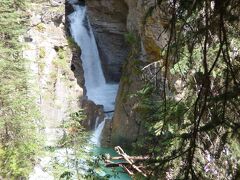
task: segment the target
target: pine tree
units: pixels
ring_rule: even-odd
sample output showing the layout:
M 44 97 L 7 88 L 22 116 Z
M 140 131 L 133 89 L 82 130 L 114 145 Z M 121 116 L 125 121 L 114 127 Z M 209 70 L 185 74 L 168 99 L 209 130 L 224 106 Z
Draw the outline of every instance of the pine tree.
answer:
M 19 41 L 19 37 L 26 31 L 26 18 L 24 10 L 26 6 L 27 1 L 23 0 L 18 1 L 8 0 L 1 0 L 0 3 L 0 60 L 0 132 L 0 176 L 7 178 L 12 178 L 27 177 L 33 166 L 35 156 L 38 150 L 39 143 L 36 128 L 34 122 L 39 118 L 37 109 L 34 103 L 34 98 L 30 96 L 29 77 L 27 66 L 27 62 L 22 55 L 22 48 L 23 44 Z

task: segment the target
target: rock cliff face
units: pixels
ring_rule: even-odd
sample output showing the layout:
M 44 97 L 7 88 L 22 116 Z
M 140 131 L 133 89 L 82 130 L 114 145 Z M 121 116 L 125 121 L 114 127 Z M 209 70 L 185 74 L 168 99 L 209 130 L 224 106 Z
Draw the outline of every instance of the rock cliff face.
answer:
M 163 47 L 166 45 L 169 34 L 165 29 L 168 27 L 168 18 L 166 10 L 162 7 L 155 6 L 157 2 L 153 0 L 87 0 L 88 10 L 90 21 L 93 27 L 103 62 L 105 68 L 110 69 L 110 74 L 116 74 L 116 67 L 113 68 L 111 65 L 117 63 L 122 64 L 123 60 L 126 59 L 123 67 L 122 68 L 122 75 L 118 95 L 116 99 L 116 106 L 114 116 L 111 125 L 108 125 L 109 130 L 104 130 L 105 134 L 109 134 L 111 131 L 111 141 L 112 145 L 123 145 L 128 146 L 131 142 L 135 141 L 139 133 L 143 132 L 142 128 L 139 124 L 139 116 L 132 110 L 134 106 L 134 99 L 130 99 L 129 96 L 141 88 L 141 68 L 150 63 L 157 61 L 164 63 L 161 59 Z M 124 36 L 128 35 L 130 39 L 136 37 L 135 42 L 129 42 L 131 43 L 135 43 L 130 49 L 124 42 Z M 127 52 L 129 55 L 125 59 Z
M 103 69 L 106 80 L 111 82 L 112 81 L 118 82 L 120 80 L 121 72 L 121 67 L 123 63 L 127 56 L 129 49 L 124 39 L 124 34 L 128 33 L 127 32 L 126 25 L 126 16 L 128 12 L 128 8 L 124 1 L 120 0 L 121 1 L 113 0 L 88 0 L 86 2 L 88 10 L 88 16 L 93 29 L 98 47 Z
M 38 103 L 45 130 L 45 134 L 47 141 L 47 146 L 52 146 L 62 137 L 62 131 L 60 127 L 65 119 L 67 119 L 69 114 L 79 111 L 81 109 L 85 109 L 87 117 L 83 124 L 86 128 L 90 130 L 94 129 L 96 117 L 101 116 L 103 120 L 102 112 L 102 108 L 87 100 L 85 95 L 86 91 L 84 84 L 83 70 L 80 57 L 81 53 L 81 49 L 76 45 L 70 37 L 68 26 L 68 20 L 67 15 L 73 12 L 73 8 L 63 0 L 54 0 L 50 1 L 44 1 L 40 4 L 32 2 L 31 5 L 31 10 L 29 10 L 30 24 L 28 32 L 22 39 L 27 44 L 24 50 L 24 57 L 32 63 L 30 68 L 33 75 L 32 83 L 35 84 L 38 94 L 35 95 L 39 97 L 37 104 Z
M 83 90 L 78 84 L 74 74 L 70 69 L 71 63 L 74 64 L 74 60 L 75 54 L 80 50 L 70 48 L 65 32 L 65 15 L 64 0 L 59 1 L 45 1 L 40 4 L 32 2 L 31 5 L 31 12 L 29 12 L 30 20 L 30 27 L 24 39 L 27 45 L 24 51 L 24 57 L 31 62 L 31 67 L 29 67 L 33 76 L 32 82 L 37 90 L 38 103 L 41 114 L 44 129 L 43 133 L 46 140 L 46 146 L 55 146 L 63 134 L 63 131 L 60 127 L 67 118 L 70 113 L 77 112 L 80 108 L 80 101 L 84 95 Z M 79 84 L 83 84 L 82 80 L 80 80 Z M 82 73 L 80 68 L 79 74 Z
M 93 102 L 86 100 L 86 89 L 84 86 L 84 81 L 83 70 L 80 57 L 81 53 L 81 49 L 75 44 L 70 36 L 68 29 L 68 22 L 67 15 L 73 11 L 73 8 L 64 0 L 42 0 L 41 3 L 33 2 L 29 3 L 29 14 L 30 22 L 28 30 L 25 36 L 21 38 L 21 41 L 27 43 L 23 51 L 23 55 L 30 63 L 29 72 L 32 76 L 31 82 L 29 82 L 33 87 L 34 91 L 30 92 L 36 97 L 39 109 L 41 121 L 36 121 L 39 128 L 45 141 L 45 147 L 50 147 L 58 149 L 49 155 L 47 150 L 43 157 L 39 157 L 39 160 L 29 178 L 30 180 L 41 179 L 54 179 L 49 171 L 51 165 L 54 161 L 54 157 L 65 156 L 58 152 L 59 142 L 66 133 L 70 133 L 72 127 L 66 128 L 62 128 L 66 125 L 65 122 L 69 120 L 71 113 L 78 113 L 83 107 L 87 115 L 86 121 L 84 123 L 87 129 L 94 129 L 96 117 L 101 116 L 101 112 L 102 107 L 96 106 Z
M 167 41 L 168 35 L 164 30 L 168 24 L 168 19 L 166 15 L 163 11 L 164 7 L 160 8 L 156 6 L 156 0 L 125 0 L 130 10 L 127 16 L 127 27 L 128 31 L 134 31 L 140 36 L 142 44 L 142 50 L 145 56 L 147 57 L 144 57 L 146 61 L 150 62 L 159 60 L 161 57 L 161 51 L 162 49 L 165 45 Z

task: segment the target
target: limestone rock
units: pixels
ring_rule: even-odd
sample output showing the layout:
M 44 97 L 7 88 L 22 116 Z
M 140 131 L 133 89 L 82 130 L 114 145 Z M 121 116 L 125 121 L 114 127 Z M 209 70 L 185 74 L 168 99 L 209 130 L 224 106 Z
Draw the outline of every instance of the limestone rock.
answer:
M 113 119 L 112 124 L 111 144 L 114 146 L 120 145 L 126 147 L 130 147 L 132 142 L 136 140 L 136 139 L 139 134 L 141 127 L 139 123 L 139 120 L 136 113 L 133 109 L 133 107 L 136 102 L 137 101 L 133 98 L 129 98 L 129 95 L 136 93 L 142 87 L 142 83 L 141 79 L 139 75 L 134 73 L 133 70 L 131 61 L 129 58 L 129 60 L 124 67 L 124 71 L 120 82 L 118 94 L 116 100 L 116 105 Z
M 55 7 L 60 6 L 64 4 L 65 0 L 51 0 L 49 1 L 51 5 L 51 6 Z
M 72 47 L 72 56 L 71 65 L 70 67 L 73 72 L 75 77 L 77 79 L 77 83 L 80 84 L 78 85 L 84 89 L 84 97 L 86 94 L 86 89 L 84 83 L 85 85 L 85 82 L 83 74 L 84 74 L 81 60 L 81 50 L 75 43 L 75 47 Z
M 35 26 L 39 24 L 40 22 L 41 24 L 41 15 L 37 14 L 36 16 L 36 14 L 32 14 L 31 19 L 30 17 L 30 22 L 31 26 Z
M 29 68 L 33 77 L 32 79 L 32 83 L 36 89 L 37 94 L 34 96 L 38 97 L 37 103 L 40 111 L 44 126 L 43 133 L 46 139 L 46 146 L 55 146 L 64 134 L 63 130 L 61 127 L 63 122 L 67 119 L 69 114 L 79 111 L 81 105 L 80 100 L 83 95 L 83 89 L 78 85 L 70 68 L 71 59 L 73 55 L 67 41 L 67 38 L 65 34 L 65 30 L 63 26 L 56 26 L 52 21 L 52 17 L 64 16 L 65 11 L 58 11 L 60 7 L 56 7 L 50 6 L 48 2 L 40 3 L 36 3 L 32 2 L 31 7 L 33 9 L 31 14 L 30 23 L 32 25 L 25 36 L 25 40 L 27 44 L 26 48 L 23 53 L 23 56 L 30 61 L 30 66 Z M 62 61 L 64 61 L 63 65 L 58 64 L 59 57 L 58 50 L 61 49 L 64 54 Z M 61 9 L 65 9 L 63 3 Z
M 140 34 L 143 45 L 147 53 L 147 57 L 148 61 L 157 61 L 159 60 L 161 56 L 161 52 L 162 48 L 166 45 L 168 37 L 168 31 L 164 32 L 165 29 L 168 24 L 168 18 L 169 16 L 163 10 L 166 8 L 156 6 L 152 11 L 151 15 L 147 17 L 147 15 L 151 10 L 154 6 L 156 2 L 155 0 L 125 0 L 128 6 L 129 10 L 127 18 L 127 27 L 129 31 L 135 31 L 139 33 L 137 34 Z

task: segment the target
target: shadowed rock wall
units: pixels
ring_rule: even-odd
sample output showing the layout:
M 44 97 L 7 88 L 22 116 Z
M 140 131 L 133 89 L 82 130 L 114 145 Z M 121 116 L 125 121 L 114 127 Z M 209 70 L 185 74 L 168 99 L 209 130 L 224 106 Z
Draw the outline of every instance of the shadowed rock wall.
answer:
M 121 69 L 122 65 L 128 54 L 129 47 L 125 41 L 124 36 L 127 32 L 126 24 L 126 20 L 128 12 L 128 8 L 124 1 L 120 0 L 119 1 L 113 0 L 87 0 L 86 3 L 88 9 L 87 13 L 94 32 L 99 51 L 100 56 L 105 77 L 107 81 L 119 82 L 121 74 Z

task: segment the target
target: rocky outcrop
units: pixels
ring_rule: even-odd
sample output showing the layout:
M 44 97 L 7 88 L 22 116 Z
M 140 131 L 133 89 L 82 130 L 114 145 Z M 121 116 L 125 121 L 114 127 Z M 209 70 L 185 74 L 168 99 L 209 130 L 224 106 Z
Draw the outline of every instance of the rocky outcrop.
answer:
M 24 40 L 28 43 L 22 55 L 32 63 L 30 68 L 34 78 L 32 80 L 36 90 L 38 99 L 38 103 L 43 122 L 43 134 L 46 141 L 46 146 L 55 146 L 61 138 L 64 132 L 61 127 L 63 123 L 68 117 L 69 114 L 76 112 L 80 109 L 81 102 L 80 101 L 83 96 L 83 89 L 78 85 L 73 73 L 70 68 L 72 57 L 74 60 L 74 54 L 69 45 L 65 32 L 65 15 L 64 1 L 51 1 L 51 5 L 47 1 L 40 4 L 35 3 L 31 3 L 30 22 L 31 27 L 30 27 Z
M 168 21 L 164 7 L 155 6 L 156 1 L 154 0 L 147 1 L 137 0 L 125 0 L 129 8 L 129 12 L 127 18 L 127 28 L 130 32 L 134 32 L 135 36 L 139 36 L 139 40 L 132 46 L 132 50 L 130 55 L 127 61 L 124 69 L 123 76 L 121 79 L 119 92 L 117 98 L 116 107 L 114 116 L 112 124 L 112 144 L 115 145 L 131 146 L 131 142 L 135 141 L 140 134 L 145 132 L 140 123 L 140 118 L 134 110 L 135 103 L 136 103 L 134 98 L 128 98 L 133 94 L 140 90 L 143 83 L 141 76 L 142 71 L 141 69 L 152 62 L 157 61 L 161 64 L 165 63 L 161 58 L 162 54 L 162 50 L 166 44 L 169 35 L 166 29 L 167 24 Z M 136 48 L 136 44 L 138 44 L 138 51 L 134 53 L 134 48 Z M 124 92 L 126 95 L 124 96 Z
M 83 100 L 82 104 L 82 108 L 83 108 L 85 113 L 87 117 L 85 121 L 84 121 L 82 125 L 87 129 L 85 130 L 94 130 L 101 121 L 103 121 L 104 118 L 103 107 L 102 105 L 96 105 L 93 101 L 87 100 Z
M 141 128 L 137 114 L 135 113 L 133 109 L 135 102 L 136 102 L 134 98 L 130 98 L 131 95 L 137 92 L 141 88 L 142 84 L 140 74 L 136 72 L 138 72 L 136 65 L 133 59 L 129 60 L 131 61 L 128 61 L 124 67 L 123 66 L 124 70 L 120 83 L 119 90 L 116 100 L 116 106 L 111 128 L 111 144 L 114 145 L 120 145 L 126 147 L 131 145 L 131 142 L 135 141 L 140 132 Z M 133 57 L 135 58 L 139 57 L 137 54 Z
M 167 34 L 166 29 L 169 23 L 168 22 L 168 18 L 166 10 L 164 6 L 160 7 L 156 6 L 157 2 L 154 0 L 142 1 L 144 0 L 125 0 L 130 10 L 127 17 L 127 28 L 129 31 L 133 31 L 138 33 L 140 35 L 144 51 L 146 51 L 145 53 L 146 57 L 145 58 L 148 62 L 152 61 L 156 61 L 160 59 L 161 57 L 161 52 L 164 46 L 166 45 L 168 37 L 168 32 Z
M 83 95 L 82 99 L 85 99 L 86 93 L 85 80 L 83 75 L 84 73 L 82 65 L 81 56 L 81 51 L 80 47 L 77 46 L 77 44 L 75 44 L 69 34 L 68 36 L 70 39 L 72 45 L 71 46 L 72 56 L 70 68 L 74 74 L 74 76 L 76 79 L 79 86 L 82 87 L 83 91 Z
M 125 41 L 124 36 L 127 32 L 126 25 L 126 16 L 128 12 L 128 8 L 124 1 L 120 0 L 121 1 L 113 0 L 87 0 L 86 2 L 88 10 L 88 16 L 93 29 L 98 47 L 103 69 L 106 80 L 109 81 L 119 82 L 121 74 L 121 69 L 122 65 L 128 54 L 129 47 Z
M 111 124 L 112 119 L 106 119 L 105 121 L 105 125 L 101 135 L 101 146 L 104 147 L 109 147 L 111 146 L 111 142 L 112 126 L 112 122 Z

